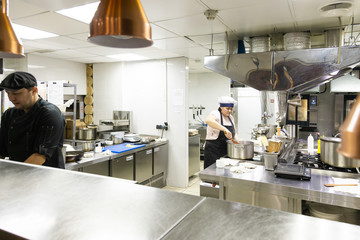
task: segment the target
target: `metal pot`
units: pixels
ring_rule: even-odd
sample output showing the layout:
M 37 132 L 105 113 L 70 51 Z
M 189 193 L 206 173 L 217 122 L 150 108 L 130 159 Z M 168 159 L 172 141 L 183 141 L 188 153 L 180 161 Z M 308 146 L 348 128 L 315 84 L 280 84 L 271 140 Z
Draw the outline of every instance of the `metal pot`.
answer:
M 113 144 L 118 144 L 123 143 L 124 139 L 124 133 L 126 133 L 121 131 L 119 132 L 112 132 L 111 135 L 111 139 L 113 142 Z
M 92 127 L 90 128 L 88 127 L 84 128 L 79 128 L 79 132 L 78 136 L 79 140 L 94 140 L 96 139 L 97 129 L 98 128 Z
M 243 159 L 252 159 L 254 156 L 254 143 L 251 141 L 239 141 L 239 143 L 238 144 L 234 144 L 231 140 L 228 140 L 227 143 L 227 149 L 228 155 L 230 158 Z
M 123 143 L 123 137 L 119 137 L 116 135 L 111 135 L 111 138 L 113 142 L 113 144 L 118 144 Z
M 82 150 L 83 152 L 92 151 L 95 149 L 95 143 L 92 141 L 83 141 L 85 142 L 81 142 L 82 148 Z
M 344 168 L 356 168 L 360 167 L 360 160 L 358 160 L 350 158 L 345 157 L 339 153 L 337 151 L 341 144 L 341 138 L 329 137 L 322 137 L 320 138 L 321 142 L 321 150 L 320 155 L 323 162 L 332 166 Z

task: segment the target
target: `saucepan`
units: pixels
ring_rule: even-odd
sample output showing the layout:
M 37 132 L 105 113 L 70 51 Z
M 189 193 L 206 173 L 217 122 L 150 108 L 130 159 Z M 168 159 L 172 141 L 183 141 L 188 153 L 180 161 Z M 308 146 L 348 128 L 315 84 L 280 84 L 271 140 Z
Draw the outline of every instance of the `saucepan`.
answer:
M 94 140 L 96 139 L 97 129 L 95 126 L 90 126 L 83 128 L 79 128 L 79 140 Z
M 66 153 L 66 162 L 73 162 L 81 160 L 82 157 L 84 153 L 82 152 L 84 151 L 69 151 L 67 152 Z

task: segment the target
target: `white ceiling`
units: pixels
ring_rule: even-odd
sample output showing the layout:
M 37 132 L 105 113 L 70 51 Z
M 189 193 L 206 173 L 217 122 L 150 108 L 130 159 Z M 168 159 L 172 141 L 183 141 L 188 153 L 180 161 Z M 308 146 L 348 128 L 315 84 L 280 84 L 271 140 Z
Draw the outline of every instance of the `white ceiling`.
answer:
M 282 33 L 298 31 L 310 31 L 315 41 L 313 46 L 323 46 L 323 38 L 315 37 L 324 33 L 325 29 L 333 29 L 339 27 L 339 21 L 337 17 L 321 17 L 319 9 L 324 5 L 341 1 L 327 0 L 140 0 L 152 27 L 152 37 L 155 45 L 142 49 L 120 49 L 97 46 L 87 41 L 89 30 L 89 25 L 54 12 L 59 10 L 97 1 L 98 0 L 8 0 L 9 6 L 9 16 L 12 22 L 18 24 L 58 34 L 58 37 L 38 40 L 22 40 L 26 53 L 84 63 L 114 62 L 118 60 L 105 56 L 121 53 L 136 53 L 151 59 L 160 59 L 185 56 L 189 58 L 190 72 L 199 72 L 206 71 L 203 66 L 203 57 L 209 54 L 211 46 L 211 34 L 214 34 L 213 47 L 215 55 L 225 54 L 225 31 L 231 39 L 241 39 L 273 33 Z M 342 22 L 346 29 L 347 34 L 344 39 L 349 38 L 352 29 L 355 38 L 360 31 L 360 0 L 347 0 L 353 3 L 354 28 L 350 27 L 352 17 L 341 17 Z M 203 14 L 208 9 L 219 10 L 215 21 L 209 21 Z M 356 44 L 360 45 L 360 36 Z

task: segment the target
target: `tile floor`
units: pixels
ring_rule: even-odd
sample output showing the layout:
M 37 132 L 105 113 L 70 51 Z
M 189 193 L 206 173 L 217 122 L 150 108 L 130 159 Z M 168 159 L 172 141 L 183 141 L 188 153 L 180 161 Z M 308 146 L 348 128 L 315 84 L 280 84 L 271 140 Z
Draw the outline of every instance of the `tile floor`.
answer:
M 177 192 L 181 192 L 187 194 L 193 195 L 200 196 L 200 183 L 199 174 L 197 173 L 195 174 L 189 178 L 189 183 L 188 187 L 184 188 L 180 188 L 168 186 L 163 187 L 162 189 L 164 189 Z M 200 161 L 200 171 L 203 170 L 204 161 Z

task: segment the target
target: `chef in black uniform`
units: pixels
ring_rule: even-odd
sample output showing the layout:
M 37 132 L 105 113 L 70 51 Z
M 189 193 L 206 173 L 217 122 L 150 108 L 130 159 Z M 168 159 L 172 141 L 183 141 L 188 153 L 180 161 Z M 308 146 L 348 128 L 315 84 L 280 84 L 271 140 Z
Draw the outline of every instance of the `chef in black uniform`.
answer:
M 5 90 L 9 99 L 14 105 L 14 107 L 6 110 L 1 119 L 0 138 L 0 158 L 9 157 L 10 160 L 46 166 L 61 168 L 65 167 L 62 151 L 65 121 L 64 117 L 57 106 L 42 99 L 38 94 L 37 82 L 34 76 L 26 72 L 16 72 L 7 76 L 0 84 L 0 91 Z
M 218 103 L 219 101 L 220 107 L 216 110 L 212 111 L 206 118 L 207 128 L 207 132 L 205 145 L 204 158 L 204 169 L 216 162 L 219 158 L 227 155 L 227 140 L 232 138 L 237 140 L 237 131 L 235 127 L 234 120 L 233 116 L 231 115 L 233 107 L 237 104 L 237 101 L 232 98 L 228 96 L 224 96 L 219 98 Z

